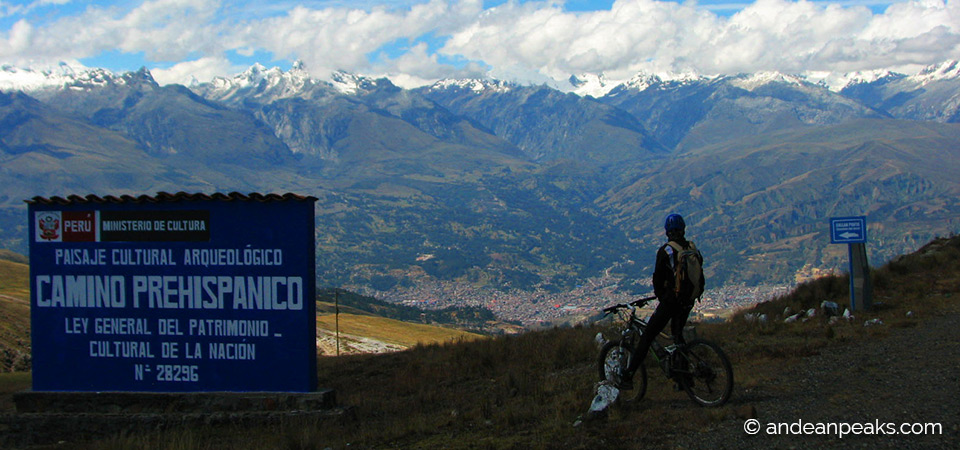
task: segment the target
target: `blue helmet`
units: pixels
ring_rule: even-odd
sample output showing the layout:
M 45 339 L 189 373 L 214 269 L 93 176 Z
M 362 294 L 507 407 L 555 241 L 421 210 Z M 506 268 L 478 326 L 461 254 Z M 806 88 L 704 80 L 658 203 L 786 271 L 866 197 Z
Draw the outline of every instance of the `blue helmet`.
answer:
M 685 223 L 683 218 L 678 214 L 671 214 L 667 216 L 664 227 L 667 233 L 678 231 L 682 233 L 685 231 Z

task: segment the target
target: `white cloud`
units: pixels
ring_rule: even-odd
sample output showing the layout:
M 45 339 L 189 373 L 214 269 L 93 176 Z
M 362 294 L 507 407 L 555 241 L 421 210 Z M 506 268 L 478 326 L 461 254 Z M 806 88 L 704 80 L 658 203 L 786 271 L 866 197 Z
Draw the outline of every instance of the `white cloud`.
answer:
M 29 13 L 39 8 L 52 5 L 64 5 L 72 2 L 72 0 L 37 0 L 30 3 L 23 4 L 0 1 L 0 18 L 15 16 L 21 16 Z
M 241 31 L 234 36 L 246 46 L 261 48 L 281 58 L 302 60 L 312 73 L 325 75 L 332 71 L 341 69 L 355 71 L 370 70 L 368 54 L 375 53 L 385 45 L 398 40 L 412 40 L 432 32 L 437 32 L 476 16 L 481 9 L 479 0 L 454 3 L 438 0 L 434 0 L 427 3 L 421 3 L 404 10 L 391 10 L 384 7 L 376 7 L 369 10 L 354 9 L 339 7 L 320 9 L 297 7 L 282 16 L 247 22 Z
M 166 69 L 152 69 L 151 72 L 155 80 L 161 85 L 174 84 L 190 85 L 194 81 L 200 82 L 204 81 L 208 81 L 216 77 L 226 77 L 231 76 L 241 70 L 224 57 L 206 57 L 195 60 L 183 62 Z
M 11 28 L 7 34 L 6 39 L 0 41 L 0 55 L 8 55 L 14 57 L 9 59 L 19 60 L 23 56 L 30 52 L 30 43 L 33 33 L 33 28 L 29 23 L 24 20 L 18 20 Z
M 160 61 L 177 61 L 197 52 L 208 53 L 223 50 L 219 40 L 222 36 L 220 26 L 215 23 L 216 15 L 219 8 L 217 2 L 201 0 L 155 0 L 146 2 L 117 21 L 108 21 L 119 35 L 121 50 L 135 52 L 140 51 L 145 52 L 150 59 Z
M 558 80 L 574 73 L 605 72 L 608 79 L 625 79 L 639 70 L 680 72 L 692 69 L 704 73 L 732 73 L 763 70 L 798 72 L 810 70 L 861 70 L 879 68 L 884 64 L 924 60 L 928 64 L 960 56 L 956 41 L 960 34 L 956 0 L 948 3 L 932 0 L 892 5 L 884 14 L 875 15 L 865 6 L 844 7 L 820 2 L 776 0 L 758 0 L 729 18 L 717 16 L 691 3 L 680 4 L 647 0 L 618 0 L 609 11 L 573 14 L 552 3 L 522 4 L 509 3 L 490 11 L 453 35 L 441 51 L 483 61 L 495 67 L 523 67 Z
M 507 66 L 526 67 L 556 79 L 562 79 L 574 73 L 592 72 L 619 73 L 629 77 L 641 66 L 661 65 L 673 68 L 689 56 L 692 49 L 698 49 L 714 36 L 721 20 L 712 13 L 697 9 L 695 5 L 641 0 L 616 2 L 611 10 L 577 14 L 566 12 L 558 5 L 548 3 L 506 4 L 493 10 L 453 35 L 441 51 L 448 54 L 462 54 L 469 58 L 483 61 L 495 67 Z
M 251 5 L 209 0 L 147 0 L 131 8 L 90 6 L 75 15 L 38 23 L 23 18 L 0 33 L 0 62 L 86 59 L 111 51 L 142 55 L 155 65 L 173 67 L 157 71 L 162 79 L 182 80 L 192 69 L 199 80 L 228 69 L 230 52 L 243 55 L 267 54 L 276 59 L 301 60 L 316 77 L 341 69 L 369 75 L 388 74 L 412 84 L 447 76 L 486 73 L 513 80 L 540 82 L 565 79 L 571 74 L 603 72 L 609 81 L 624 80 L 641 71 L 697 71 L 708 74 L 769 70 L 788 72 L 874 69 L 937 63 L 946 59 L 960 59 L 960 0 L 923 0 L 894 3 L 879 15 L 863 5 L 883 4 L 883 0 L 852 0 L 837 3 L 779 0 L 757 0 L 731 16 L 720 16 L 693 2 L 680 3 L 650 0 L 617 0 L 609 11 L 567 12 L 560 1 L 509 2 L 484 10 L 482 0 L 407 0 L 387 6 L 377 2 L 313 1 L 288 8 L 286 3 L 271 4 L 268 11 Z M 0 11 L 11 12 L 16 6 L 0 2 Z M 32 5 L 67 0 L 40 0 Z M 459 61 L 455 67 L 442 61 Z
M 92 6 L 76 16 L 64 17 L 41 28 L 35 28 L 22 18 L 0 41 L 0 57 L 6 60 L 41 59 L 53 60 L 86 58 L 97 55 L 105 51 L 118 50 L 124 52 L 144 52 L 149 60 L 174 62 L 184 59 L 193 53 L 220 51 L 218 28 L 213 22 L 217 8 L 216 3 L 202 0 L 155 0 L 144 2 L 130 11 Z

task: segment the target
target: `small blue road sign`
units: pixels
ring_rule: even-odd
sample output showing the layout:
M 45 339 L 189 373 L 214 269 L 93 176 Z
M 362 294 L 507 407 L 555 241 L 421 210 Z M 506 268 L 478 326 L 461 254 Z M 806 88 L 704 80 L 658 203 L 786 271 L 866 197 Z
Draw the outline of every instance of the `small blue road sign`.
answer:
M 832 244 L 856 243 L 866 243 L 866 217 L 861 216 L 855 217 L 839 217 L 830 219 L 831 241 Z

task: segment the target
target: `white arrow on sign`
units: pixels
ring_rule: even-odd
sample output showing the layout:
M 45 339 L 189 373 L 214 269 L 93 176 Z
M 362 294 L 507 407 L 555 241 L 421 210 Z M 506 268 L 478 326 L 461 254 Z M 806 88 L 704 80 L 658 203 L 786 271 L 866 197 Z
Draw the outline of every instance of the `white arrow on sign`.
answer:
M 838 236 L 844 239 L 848 239 L 861 236 L 859 234 L 859 233 L 846 232 L 841 234 Z

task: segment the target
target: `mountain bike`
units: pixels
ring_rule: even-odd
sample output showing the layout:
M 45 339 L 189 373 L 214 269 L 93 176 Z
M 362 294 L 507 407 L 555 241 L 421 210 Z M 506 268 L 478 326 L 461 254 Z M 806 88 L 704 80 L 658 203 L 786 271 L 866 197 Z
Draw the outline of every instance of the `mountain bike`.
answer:
M 672 379 L 699 405 L 712 407 L 721 406 L 730 398 L 733 387 L 733 372 L 729 360 L 719 346 L 707 340 L 695 339 L 681 345 L 674 343 L 665 344 L 660 341 L 673 340 L 663 332 L 651 344 L 651 352 L 668 379 Z M 603 309 L 605 316 L 616 313 L 626 323 L 619 339 L 607 342 L 602 348 L 598 360 L 599 373 L 601 382 L 606 381 L 619 385 L 634 353 L 640 336 L 646 331 L 649 322 L 637 316 L 637 310 L 656 298 L 652 296 L 634 301 L 628 304 L 619 304 Z M 647 386 L 647 376 L 645 363 L 641 361 L 634 375 L 634 390 L 625 396 L 622 391 L 620 399 L 627 402 L 636 402 L 644 397 Z

